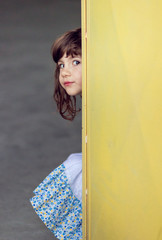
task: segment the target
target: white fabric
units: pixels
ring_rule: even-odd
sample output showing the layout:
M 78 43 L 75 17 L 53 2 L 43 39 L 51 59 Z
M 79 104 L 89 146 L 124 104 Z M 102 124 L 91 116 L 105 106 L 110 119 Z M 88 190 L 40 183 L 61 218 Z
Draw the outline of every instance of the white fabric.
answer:
M 75 196 L 81 201 L 82 201 L 82 153 L 74 153 L 69 156 L 66 161 L 63 162 L 63 163 L 65 167 L 65 172 L 72 190 Z

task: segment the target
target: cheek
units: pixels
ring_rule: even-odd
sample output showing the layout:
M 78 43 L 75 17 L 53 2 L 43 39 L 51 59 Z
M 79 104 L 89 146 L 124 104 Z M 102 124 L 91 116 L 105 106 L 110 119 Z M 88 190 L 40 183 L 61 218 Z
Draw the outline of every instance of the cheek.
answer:
M 80 84 L 82 87 L 82 70 L 80 73 Z
M 76 76 L 78 80 L 78 84 L 81 85 L 82 85 L 82 68 L 81 65 L 79 69 L 77 69 Z

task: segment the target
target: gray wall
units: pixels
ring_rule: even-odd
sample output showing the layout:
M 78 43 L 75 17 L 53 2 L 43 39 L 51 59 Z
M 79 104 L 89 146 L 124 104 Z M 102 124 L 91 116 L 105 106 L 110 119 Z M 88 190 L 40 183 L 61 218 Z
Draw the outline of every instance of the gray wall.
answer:
M 53 89 L 53 77 L 54 65 L 50 53 L 51 45 L 55 38 L 66 31 L 80 26 L 80 0 L 74 0 L 6 0 L 0 2 L 0 109 L 0 188 L 1 192 L 0 197 L 0 240 L 36 240 L 55 239 L 53 235 L 39 219 L 30 205 L 29 200 L 35 187 L 55 168 L 65 160 L 71 152 L 81 152 L 81 112 L 73 123 L 69 122 L 61 118 L 57 112 L 55 104 L 52 99 Z

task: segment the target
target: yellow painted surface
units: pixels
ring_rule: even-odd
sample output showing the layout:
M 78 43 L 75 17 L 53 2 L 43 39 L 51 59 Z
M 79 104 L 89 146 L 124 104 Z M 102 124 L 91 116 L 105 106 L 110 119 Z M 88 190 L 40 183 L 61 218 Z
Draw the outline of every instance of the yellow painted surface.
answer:
M 87 28 L 87 44 L 84 36 L 83 43 L 84 58 L 83 101 L 83 170 L 84 186 L 83 195 L 84 217 L 84 232 L 87 236 L 82 239 L 93 240 L 162 240 L 162 0 L 138 0 L 134 1 L 128 0 L 83 0 L 82 5 L 82 11 L 86 8 L 82 21 L 83 31 Z M 85 193 L 85 186 L 88 190 L 87 201 Z M 86 146 L 85 139 L 86 133 L 88 141 Z

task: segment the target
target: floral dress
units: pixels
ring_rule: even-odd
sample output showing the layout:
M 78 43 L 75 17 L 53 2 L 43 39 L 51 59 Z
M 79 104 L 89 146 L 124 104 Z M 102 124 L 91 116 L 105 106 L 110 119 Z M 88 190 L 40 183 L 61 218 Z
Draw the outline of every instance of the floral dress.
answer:
M 35 211 L 44 223 L 54 234 L 57 238 L 63 240 L 67 239 L 74 240 L 82 240 L 82 153 L 76 153 L 70 155 L 65 162 L 58 167 L 49 174 L 43 181 L 34 191 L 35 196 L 30 199 L 30 201 Z

